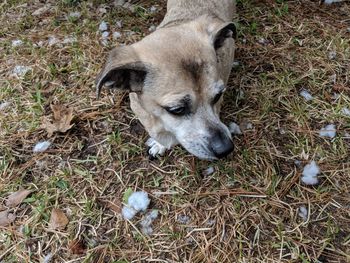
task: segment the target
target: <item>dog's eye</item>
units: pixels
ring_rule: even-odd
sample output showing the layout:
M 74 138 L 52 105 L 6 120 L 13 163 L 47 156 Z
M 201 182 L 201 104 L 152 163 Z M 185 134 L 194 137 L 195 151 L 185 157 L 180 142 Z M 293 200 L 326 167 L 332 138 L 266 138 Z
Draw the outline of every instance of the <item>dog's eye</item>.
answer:
M 223 92 L 221 92 L 217 94 L 214 98 L 212 102 L 213 105 L 217 103 L 220 99 L 222 96 Z
M 180 106 L 182 107 L 165 107 L 165 108 L 170 114 L 178 116 L 182 116 L 186 114 L 188 114 L 188 108 L 186 107 Z

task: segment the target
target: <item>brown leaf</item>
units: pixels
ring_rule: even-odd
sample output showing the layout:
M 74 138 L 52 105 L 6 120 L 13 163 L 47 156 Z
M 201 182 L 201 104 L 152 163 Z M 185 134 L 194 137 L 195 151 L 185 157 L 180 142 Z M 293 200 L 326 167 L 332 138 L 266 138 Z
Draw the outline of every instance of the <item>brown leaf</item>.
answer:
M 10 207 L 14 207 L 22 203 L 22 202 L 31 192 L 32 191 L 22 189 L 16 192 L 15 192 L 8 196 L 7 200 L 5 202 L 6 206 Z
M 334 90 L 337 92 L 345 92 L 350 90 L 350 88 L 342 84 L 334 84 L 333 89 Z
M 61 230 L 64 229 L 69 222 L 68 218 L 67 217 L 64 213 L 64 212 L 59 209 L 53 209 L 51 215 L 49 225 L 50 228 L 54 230 L 59 229 Z
M 116 213 L 118 213 L 118 215 L 121 211 L 122 204 L 119 199 L 116 198 L 112 201 L 105 199 L 101 199 L 97 200 L 100 201 L 102 205 L 106 208 L 110 209 Z
M 48 131 L 48 136 L 50 137 L 52 136 L 54 132 L 66 132 L 74 126 L 70 124 L 73 118 L 74 118 L 73 113 L 73 108 L 68 108 L 62 105 L 55 105 L 51 104 L 50 106 L 53 112 L 53 118 L 51 122 L 47 117 L 44 117 L 43 122 L 41 126 L 41 128 L 46 129 L 47 133 Z
M 9 210 L 4 211 L 0 212 L 0 226 L 6 226 L 10 224 L 14 221 L 16 217 L 15 214 L 11 213 L 9 213 Z
M 86 250 L 86 246 L 83 241 L 78 239 L 73 239 L 69 244 L 69 248 L 72 254 L 76 254 L 78 255 L 85 254 Z

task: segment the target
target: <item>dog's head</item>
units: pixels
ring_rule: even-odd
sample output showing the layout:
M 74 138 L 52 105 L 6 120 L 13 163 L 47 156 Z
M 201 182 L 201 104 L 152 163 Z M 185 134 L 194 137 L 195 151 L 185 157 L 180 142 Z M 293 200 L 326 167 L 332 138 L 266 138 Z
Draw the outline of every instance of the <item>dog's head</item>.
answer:
M 178 142 L 191 153 L 202 159 L 217 159 L 228 155 L 234 149 L 230 133 L 227 127 L 220 121 L 219 114 L 222 97 L 233 60 L 235 27 L 233 23 L 208 22 L 204 20 L 158 30 L 135 44 L 116 48 L 110 53 L 106 64 L 97 79 L 97 90 L 98 96 L 103 85 L 110 88 L 118 88 L 130 91 L 131 107 L 151 136 L 166 147 Z

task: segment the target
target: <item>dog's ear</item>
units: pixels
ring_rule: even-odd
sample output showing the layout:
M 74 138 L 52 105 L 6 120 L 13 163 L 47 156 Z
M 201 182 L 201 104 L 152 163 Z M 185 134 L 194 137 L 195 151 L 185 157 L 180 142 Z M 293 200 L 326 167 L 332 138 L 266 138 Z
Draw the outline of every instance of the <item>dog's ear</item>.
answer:
M 233 22 L 229 22 L 222 25 L 217 29 L 216 30 L 214 34 L 214 46 L 215 50 L 216 50 L 222 47 L 224 43 L 227 38 L 236 38 L 237 32 L 237 30 L 235 25 Z
M 118 88 L 127 90 L 135 92 L 143 91 L 142 90 L 146 76 L 149 71 L 149 67 L 143 61 L 142 62 L 132 46 L 125 46 L 123 47 L 119 47 L 114 49 L 110 52 L 106 63 L 96 80 L 96 90 L 97 98 L 99 98 L 101 91 L 102 87 L 105 86 L 109 88 Z

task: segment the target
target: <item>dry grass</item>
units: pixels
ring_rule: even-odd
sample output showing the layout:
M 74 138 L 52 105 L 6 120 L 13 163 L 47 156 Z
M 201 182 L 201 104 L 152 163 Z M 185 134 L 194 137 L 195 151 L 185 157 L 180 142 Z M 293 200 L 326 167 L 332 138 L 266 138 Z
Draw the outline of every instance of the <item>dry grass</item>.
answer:
M 165 3 L 156 1 L 139 1 L 136 13 L 112 7 L 112 1 L 81 1 L 67 0 L 51 1 L 51 11 L 35 17 L 31 13 L 43 5 L 40 1 L 6 0 L 0 3 L 0 61 L 1 65 L 0 102 L 7 102 L 11 105 L 0 112 L 0 201 L 4 201 L 9 194 L 22 188 L 34 191 L 20 206 L 10 209 L 18 216 L 11 225 L 0 228 L 0 262 L 43 262 L 46 255 L 52 253 L 52 262 L 350 262 L 350 141 L 344 134 L 350 132 L 350 117 L 340 113 L 344 106 L 350 107 L 350 6 L 347 2 L 329 7 L 308 1 L 255 1 L 241 0 L 238 5 L 240 33 L 238 41 L 237 59 L 241 64 L 233 72 L 223 111 L 225 121 L 250 122 L 255 127 L 236 139 L 236 151 L 229 159 L 211 164 L 198 160 L 178 147 L 159 160 L 149 161 L 144 145 L 147 135 L 130 110 L 126 94 L 104 95 L 100 102 L 95 99 L 93 82 L 107 51 L 114 45 L 103 47 L 98 26 L 101 20 L 109 22 L 113 30 L 121 31 L 123 36 L 118 42 L 130 43 L 142 38 L 150 26 L 159 22 L 165 11 Z M 122 219 L 120 213 L 123 195 L 129 188 L 146 190 L 152 198 L 151 207 L 160 210 L 160 217 L 155 221 L 153 236 L 144 236 L 139 230 L 138 221 L 142 216 L 131 222 Z M 74 108 L 74 127 L 66 133 L 57 133 L 49 139 L 46 131 L 40 128 L 44 116 L 52 116 L 50 104 L 60 103 Z M 301 168 L 295 165 L 295 160 L 305 164 L 314 158 L 323 170 L 319 186 L 307 187 L 300 182 Z M 49 228 L 50 215 L 53 208 L 59 208 L 69 217 L 69 223 L 66 229 L 58 231 Z M 329 123 L 335 123 L 339 132 L 333 141 L 318 137 L 318 129 Z M 46 43 L 41 47 L 34 45 L 53 36 L 62 40 L 67 36 L 75 36 L 78 42 L 51 46 Z M 40 140 L 49 140 L 53 144 L 46 153 L 32 154 L 33 146 Z M 10 77 L 15 64 L 33 67 L 23 78 Z M 305 87 L 316 97 L 312 102 L 306 102 L 297 94 Z M 306 223 L 298 215 L 298 208 L 303 204 L 310 210 Z M 211 176 L 202 176 L 202 171 L 212 164 L 216 171 Z M 67 14 L 77 10 L 83 15 L 78 19 L 67 19 Z M 153 4 L 162 9 L 153 15 L 147 10 Z M 23 46 L 11 47 L 11 41 L 17 39 L 23 40 Z M 123 29 L 116 29 L 115 20 L 124 20 Z M 188 216 L 190 221 L 179 223 L 179 217 Z M 329 51 L 336 51 L 336 59 L 329 59 Z M 334 93 L 340 94 L 338 98 L 333 98 Z M 106 8 L 106 15 L 100 7 Z

